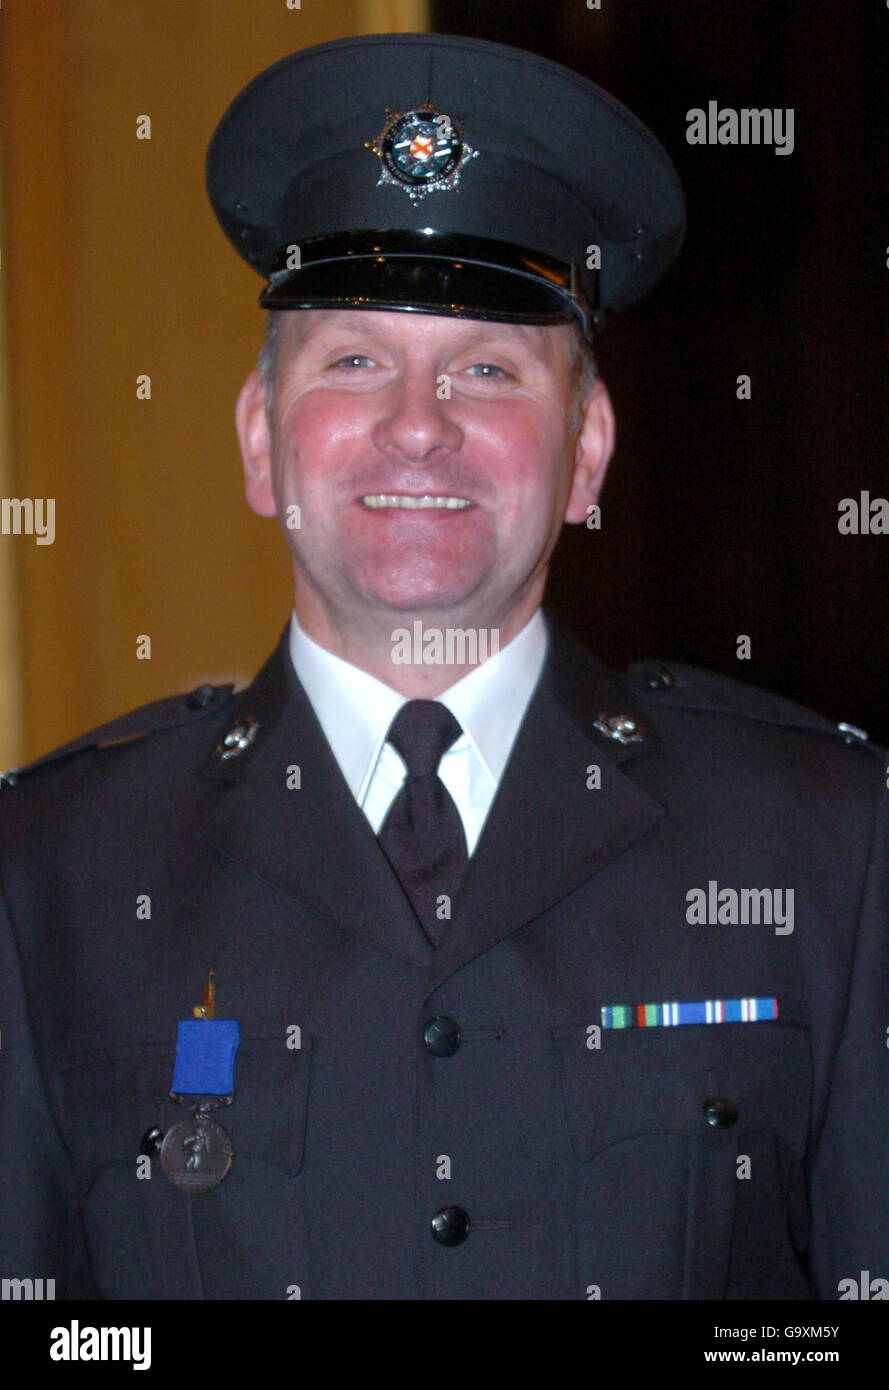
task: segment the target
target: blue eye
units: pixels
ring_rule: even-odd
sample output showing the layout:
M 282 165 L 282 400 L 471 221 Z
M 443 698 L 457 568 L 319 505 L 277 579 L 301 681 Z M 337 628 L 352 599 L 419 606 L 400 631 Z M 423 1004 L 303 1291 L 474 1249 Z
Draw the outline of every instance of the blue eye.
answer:
M 504 369 L 494 364 L 481 362 L 475 364 L 467 370 L 471 373 L 477 373 L 485 378 L 492 379 L 498 377 L 503 377 L 507 375 Z
M 367 364 L 372 365 L 372 361 L 369 357 L 358 354 L 353 354 L 336 361 L 330 365 L 334 367 L 341 367 L 350 370 L 360 369 L 362 366 Z

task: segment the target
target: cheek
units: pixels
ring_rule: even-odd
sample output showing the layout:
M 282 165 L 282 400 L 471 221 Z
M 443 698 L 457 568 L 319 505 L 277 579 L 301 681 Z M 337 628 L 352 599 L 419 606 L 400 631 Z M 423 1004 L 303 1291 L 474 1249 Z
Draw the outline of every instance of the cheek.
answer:
M 361 410 L 344 407 L 342 396 L 335 398 L 321 391 L 309 393 L 289 408 L 285 406 L 277 420 L 274 448 L 275 465 L 274 470 L 276 493 L 291 497 L 296 490 L 307 492 L 334 486 L 343 469 L 360 451 L 367 436 L 368 425 Z
M 486 469 L 495 481 L 502 500 L 508 505 L 511 498 L 519 505 L 531 498 L 538 500 L 562 493 L 569 470 L 569 441 L 564 421 L 552 413 L 526 407 L 522 404 L 504 402 L 502 408 L 490 409 L 467 433 L 467 448 L 474 461 Z

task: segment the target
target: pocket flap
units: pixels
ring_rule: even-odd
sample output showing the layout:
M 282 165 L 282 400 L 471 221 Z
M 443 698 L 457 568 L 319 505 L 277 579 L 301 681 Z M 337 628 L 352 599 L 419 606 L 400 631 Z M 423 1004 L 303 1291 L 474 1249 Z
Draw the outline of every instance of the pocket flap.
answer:
M 100 1170 L 110 1163 L 135 1161 L 143 1135 L 155 1124 L 165 1131 L 188 1113 L 169 1099 L 176 1050 L 168 1044 L 96 1052 L 69 1060 L 62 1069 L 62 1124 L 78 1171 L 86 1187 Z M 301 1049 L 289 1050 L 281 1039 L 243 1038 L 236 1061 L 234 1101 L 212 1113 L 231 1135 L 236 1160 L 265 1162 L 292 1174 L 302 1167 L 312 1040 L 303 1037 Z
M 771 1020 L 766 1022 L 602 1030 L 600 1048 L 588 1048 L 588 1024 L 572 1025 L 551 1029 L 573 1148 L 579 1160 L 586 1161 L 616 1142 L 651 1133 L 712 1134 L 720 1132 L 705 1115 L 705 1103 L 715 1098 L 730 1103 L 721 1113 L 724 1126 L 737 1134 L 763 1129 L 780 1135 L 800 1158 L 807 1142 L 811 1085 L 810 1041 L 807 1028 Z

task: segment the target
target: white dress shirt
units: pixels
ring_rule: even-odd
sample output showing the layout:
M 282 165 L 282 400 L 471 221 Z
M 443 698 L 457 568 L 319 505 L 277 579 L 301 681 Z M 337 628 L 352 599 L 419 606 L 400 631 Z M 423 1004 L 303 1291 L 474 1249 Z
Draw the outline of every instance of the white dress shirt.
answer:
M 496 657 L 482 662 L 436 698 L 448 707 L 464 731 L 440 761 L 439 774 L 459 810 L 470 855 L 474 852 L 527 707 L 543 667 L 547 646 L 546 624 L 539 609 L 521 631 Z M 323 648 L 306 634 L 294 613 L 291 620 L 290 655 L 296 673 L 306 692 L 350 790 L 377 835 L 406 774 L 405 762 L 385 738 L 393 719 L 408 698 L 370 674 Z

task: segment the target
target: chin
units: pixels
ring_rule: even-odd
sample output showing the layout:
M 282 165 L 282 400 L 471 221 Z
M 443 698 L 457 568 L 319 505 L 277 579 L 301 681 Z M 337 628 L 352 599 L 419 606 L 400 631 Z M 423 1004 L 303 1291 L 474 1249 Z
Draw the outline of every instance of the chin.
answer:
M 427 618 L 431 621 L 438 615 L 445 615 L 460 612 L 470 600 L 471 595 L 461 592 L 424 593 L 420 594 L 408 592 L 394 593 L 371 593 L 365 596 L 377 607 L 384 609 L 391 613 L 393 619 Z
M 390 582 L 377 580 L 374 584 L 360 586 L 364 596 L 376 605 L 391 611 L 393 618 L 400 616 L 419 616 L 426 612 L 432 613 L 454 611 L 470 601 L 477 590 L 478 584 L 464 581 L 457 583 L 452 578 L 446 583 L 434 583 L 427 580 L 422 583 L 403 577 L 393 578 Z
M 394 570 L 389 573 L 361 574 L 356 577 L 356 589 L 372 602 L 396 613 L 420 613 L 426 610 L 449 610 L 469 602 L 481 583 L 481 575 L 455 574 L 452 568 L 445 573 L 432 569 L 422 574 Z

